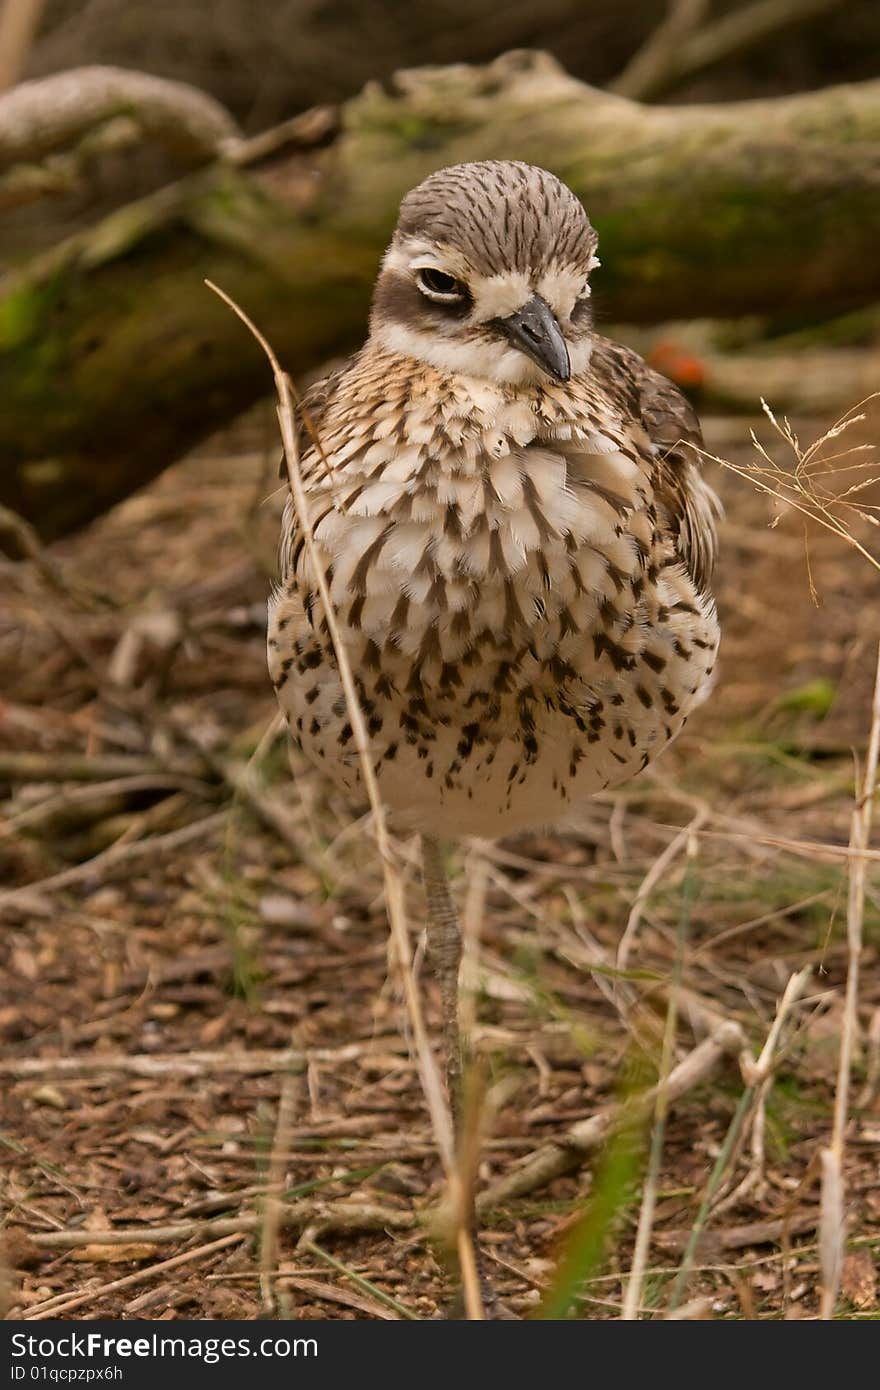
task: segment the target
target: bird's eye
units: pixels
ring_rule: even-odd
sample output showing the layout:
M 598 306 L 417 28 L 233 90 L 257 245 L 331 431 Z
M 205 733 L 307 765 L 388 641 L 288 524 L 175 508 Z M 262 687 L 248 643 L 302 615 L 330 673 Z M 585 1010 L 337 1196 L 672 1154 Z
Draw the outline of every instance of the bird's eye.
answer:
M 417 273 L 417 282 L 420 289 L 428 298 L 438 303 L 455 303 L 461 301 L 465 295 L 465 286 L 457 279 L 451 275 L 434 267 L 421 267 Z

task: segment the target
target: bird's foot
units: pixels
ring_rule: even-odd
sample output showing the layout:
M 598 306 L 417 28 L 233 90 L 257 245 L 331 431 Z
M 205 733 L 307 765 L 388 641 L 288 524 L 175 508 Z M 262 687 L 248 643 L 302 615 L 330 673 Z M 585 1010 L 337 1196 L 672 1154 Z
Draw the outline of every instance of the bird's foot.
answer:
M 486 1272 L 484 1255 L 477 1246 L 475 1252 L 476 1256 L 481 1308 L 485 1320 L 522 1320 L 499 1295 L 492 1280 Z M 468 1315 L 463 1286 L 460 1281 L 446 1312 L 438 1315 L 444 1320 L 467 1320 Z

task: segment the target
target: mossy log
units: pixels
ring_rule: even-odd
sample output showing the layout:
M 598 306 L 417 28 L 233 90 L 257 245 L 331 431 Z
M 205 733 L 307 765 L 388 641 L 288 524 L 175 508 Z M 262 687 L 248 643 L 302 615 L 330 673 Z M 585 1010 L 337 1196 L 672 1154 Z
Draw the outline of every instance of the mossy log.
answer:
M 880 82 L 789 97 L 724 105 L 651 108 L 582 85 L 543 55 L 517 53 L 480 68 L 458 66 L 399 73 L 390 92 L 373 85 L 337 111 L 314 113 L 284 130 L 246 143 L 233 155 L 118 211 L 0 280 L 0 500 L 26 516 L 49 539 L 92 519 L 270 388 L 268 368 L 237 320 L 203 283 L 214 279 L 256 319 L 295 378 L 361 338 L 372 281 L 404 191 L 440 165 L 481 157 L 516 158 L 548 166 L 575 188 L 598 228 L 603 265 L 593 290 L 600 318 L 644 322 L 691 316 L 836 312 L 870 302 L 880 291 Z

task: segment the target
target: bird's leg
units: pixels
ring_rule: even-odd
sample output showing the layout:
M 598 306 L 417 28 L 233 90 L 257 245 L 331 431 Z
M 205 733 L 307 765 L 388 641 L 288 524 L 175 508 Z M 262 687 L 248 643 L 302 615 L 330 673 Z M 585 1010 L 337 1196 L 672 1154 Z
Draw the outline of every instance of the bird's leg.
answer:
M 431 836 L 422 835 L 423 878 L 427 904 L 427 956 L 440 986 L 446 1079 L 456 1146 L 461 1138 L 462 1100 L 462 1042 L 459 1023 L 459 978 L 462 955 L 462 938 L 456 910 L 451 896 L 439 842 Z
M 423 878 L 427 902 L 427 956 L 440 986 L 446 1079 L 453 1124 L 453 1135 L 459 1160 L 464 1162 L 466 1116 L 462 1083 L 468 1041 L 461 1036 L 459 1009 L 459 981 L 463 942 L 457 914 L 451 895 L 439 844 L 433 837 L 423 835 L 422 840 Z M 463 1217 L 472 1246 L 484 1311 L 490 1318 L 512 1316 L 496 1296 L 487 1277 L 477 1237 L 476 1209 L 471 1175 L 466 1173 L 467 1192 Z M 461 1317 L 462 1294 L 460 1289 L 450 1317 Z

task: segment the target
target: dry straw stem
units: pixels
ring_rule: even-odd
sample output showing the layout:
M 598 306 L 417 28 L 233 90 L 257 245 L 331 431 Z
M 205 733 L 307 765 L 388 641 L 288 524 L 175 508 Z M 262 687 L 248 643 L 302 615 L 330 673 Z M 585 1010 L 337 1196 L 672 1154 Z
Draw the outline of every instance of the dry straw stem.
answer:
M 822 1191 L 820 1237 L 820 1256 L 822 1279 L 820 1315 L 824 1320 L 832 1318 L 840 1284 L 845 1235 L 843 1162 L 853 1055 L 858 1031 L 859 970 L 863 943 L 863 923 L 866 886 L 867 854 L 880 753 L 880 649 L 879 645 L 868 748 L 863 777 L 857 794 L 851 822 L 847 922 L 848 966 L 831 1142 L 822 1154 Z
M 403 879 L 393 853 L 384 810 L 374 772 L 368 733 L 359 701 L 351 667 L 313 535 L 309 507 L 300 470 L 290 384 L 270 345 L 242 309 L 221 289 L 208 280 L 208 287 L 232 309 L 260 344 L 272 368 L 279 399 L 279 417 L 290 488 L 307 555 L 323 605 L 360 760 L 362 777 L 373 815 L 375 837 L 382 864 L 387 909 L 419 1063 L 421 1079 L 439 1150 L 448 1175 L 455 1169 L 451 1119 L 443 1094 L 438 1070 L 432 1054 L 412 969 L 412 955 L 405 909 Z
M 374 769 L 366 723 L 359 703 L 353 673 L 314 538 L 308 501 L 301 475 L 292 401 L 292 387 L 268 342 L 244 312 L 227 294 L 209 281 L 208 286 L 232 309 L 262 347 L 272 369 L 279 400 L 278 414 L 291 494 L 307 557 L 316 582 L 334 652 L 360 762 L 362 780 L 373 814 L 373 827 L 382 868 L 387 913 L 413 1037 L 420 1078 L 450 1192 L 450 1207 L 457 1215 L 457 1240 L 468 1316 L 477 1319 L 482 1317 L 472 1244 L 466 1222 L 466 1187 L 457 1169 L 451 1114 L 443 1093 L 439 1072 L 431 1049 L 415 979 L 406 910 L 403 876 L 394 856 Z M 323 460 L 324 454 L 316 437 L 315 443 Z

